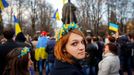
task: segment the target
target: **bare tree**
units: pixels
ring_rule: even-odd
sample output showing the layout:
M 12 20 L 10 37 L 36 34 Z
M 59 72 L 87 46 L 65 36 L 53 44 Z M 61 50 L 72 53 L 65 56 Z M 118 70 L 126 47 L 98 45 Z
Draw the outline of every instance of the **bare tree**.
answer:
M 125 30 L 126 26 L 125 26 L 128 20 L 128 17 L 130 21 L 130 16 L 127 15 L 133 15 L 133 5 L 134 1 L 132 0 L 107 0 L 107 4 L 108 8 L 107 6 L 108 10 L 109 8 L 108 13 L 109 11 L 108 16 L 108 22 L 113 22 L 119 25 L 119 30 L 121 33 L 125 33 L 125 31 L 126 29 Z M 134 16 L 131 16 L 131 20 L 133 17 Z
M 38 4 L 37 3 L 38 7 L 38 11 L 37 9 L 38 13 L 39 23 L 41 31 L 43 30 L 48 31 L 49 31 L 49 27 L 51 20 L 52 8 L 48 3 L 47 5 L 45 1 L 41 2 L 43 3 L 37 2 Z
M 43 30 L 48 29 L 45 31 L 49 31 L 49 28 L 52 27 L 48 25 L 51 25 L 52 21 L 51 23 L 51 15 L 53 11 L 52 6 L 49 4 L 45 2 L 47 1 L 43 0 L 16 0 L 13 2 L 16 2 L 17 9 L 17 13 L 16 17 L 19 19 L 19 23 L 21 27 L 23 32 L 27 33 L 27 32 L 31 34 L 34 34 L 36 30 Z M 29 13 L 29 15 L 24 15 L 26 16 L 30 16 L 28 18 L 30 19 L 28 20 L 27 21 L 27 25 L 25 25 L 26 23 L 24 23 L 24 16 L 23 16 L 25 12 L 25 11 Z M 9 1 L 10 5 L 14 4 L 12 2 L 12 1 L 13 0 Z M 12 20 L 12 16 L 11 14 L 11 19 L 10 21 Z M 27 29 L 26 26 L 29 27 L 27 31 Z M 10 23 L 12 22 L 8 22 Z M 25 28 L 25 32 L 24 30 Z
M 121 1 L 117 1 L 117 5 L 116 5 L 118 12 L 117 11 L 117 16 L 119 16 L 117 19 L 119 23 L 120 27 L 120 32 L 121 30 L 124 34 L 125 30 L 124 32 L 125 24 L 124 26 L 125 22 L 124 24 L 126 13 L 127 13 L 128 5 L 128 0 L 123 1 L 125 0 L 119 0 Z
M 78 8 L 78 12 L 77 16 L 78 14 L 77 18 L 78 16 L 78 21 L 83 29 L 83 30 L 87 30 L 88 29 L 92 30 L 94 34 L 98 34 L 99 27 L 102 23 L 101 22 L 102 16 L 105 12 L 105 17 L 107 16 L 107 20 L 108 20 L 107 25 L 109 25 L 108 23 L 111 22 L 113 22 L 120 25 L 120 29 L 122 29 L 119 31 L 124 31 L 125 29 L 124 30 L 125 26 L 124 28 L 126 21 L 127 23 L 126 17 L 129 17 L 126 15 L 131 14 L 133 15 L 132 11 L 133 9 L 133 1 L 131 0 L 124 0 L 126 1 L 122 0 L 77 0 L 77 4 L 79 5 Z M 131 9 L 131 13 L 130 12 Z M 106 8 L 108 9 L 105 9 Z M 106 14 L 107 12 L 107 15 Z
M 35 2 L 31 1 L 31 10 L 32 10 L 31 14 L 32 12 L 31 17 L 31 22 L 32 22 L 31 26 L 31 30 L 33 34 L 35 33 L 36 29 L 35 28 L 35 24 L 36 16 L 37 14 L 35 10 L 37 9 L 35 9 L 36 5 L 36 0 L 33 1 Z
M 23 24 L 22 26 L 22 11 L 23 5 L 22 4 L 26 1 L 20 0 L 16 0 L 16 3 L 18 3 L 17 6 L 18 13 L 17 17 L 19 20 L 19 24 L 22 29 Z
M 82 25 L 83 29 L 86 30 L 90 29 L 91 30 L 97 35 L 98 34 L 98 30 L 99 26 L 98 28 L 100 22 L 100 18 L 101 19 L 103 14 L 102 11 L 103 0 L 78 0 L 77 2 L 79 6 L 79 12 L 81 12 L 79 16 L 80 20 L 79 18 L 80 25 Z

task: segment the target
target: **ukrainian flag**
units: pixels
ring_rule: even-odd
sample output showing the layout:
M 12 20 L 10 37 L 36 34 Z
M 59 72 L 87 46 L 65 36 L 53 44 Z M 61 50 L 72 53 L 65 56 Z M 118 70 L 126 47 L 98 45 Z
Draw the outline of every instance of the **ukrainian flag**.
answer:
M 18 19 L 14 16 L 15 28 L 15 33 L 16 35 L 21 32 L 21 29 L 18 22 Z
M 57 9 L 54 14 L 52 18 L 56 19 L 56 12 L 59 10 Z
M 60 20 L 59 12 L 57 12 L 56 15 L 56 20 Z
M 10 5 L 4 0 L 0 0 L 0 9 L 2 10 Z
M 57 19 L 55 20 L 60 20 L 60 18 L 59 14 L 58 9 L 57 9 L 52 18 Z
M 113 23 L 109 23 L 109 30 L 113 30 L 112 31 L 118 32 L 119 25 L 118 27 L 118 25 Z
M 45 36 L 41 36 L 38 38 L 38 42 L 36 46 L 35 54 L 35 58 L 38 62 L 40 59 L 47 59 L 48 53 L 46 52 L 46 48 L 48 40 Z

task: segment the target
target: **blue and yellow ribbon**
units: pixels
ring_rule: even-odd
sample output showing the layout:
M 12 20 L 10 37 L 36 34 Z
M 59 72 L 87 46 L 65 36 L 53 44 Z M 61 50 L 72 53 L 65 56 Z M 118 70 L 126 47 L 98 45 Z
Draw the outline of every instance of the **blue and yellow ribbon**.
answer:
M 69 31 L 74 29 L 78 29 L 78 25 L 75 23 L 73 22 L 69 24 L 64 24 L 61 29 L 60 29 L 56 38 L 56 42 L 57 41 L 63 36 L 66 35 Z

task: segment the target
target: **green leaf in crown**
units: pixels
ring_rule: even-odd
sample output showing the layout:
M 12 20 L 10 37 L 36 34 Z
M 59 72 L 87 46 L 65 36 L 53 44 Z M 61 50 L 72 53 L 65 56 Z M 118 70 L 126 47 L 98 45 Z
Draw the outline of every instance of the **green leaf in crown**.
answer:
M 64 24 L 60 30 L 59 30 L 57 38 L 56 36 L 56 41 L 58 41 L 61 37 L 65 35 L 71 30 L 73 30 L 78 28 L 78 25 L 75 23 L 73 22 L 69 24 Z
M 25 55 L 29 52 L 30 52 L 29 48 L 28 47 L 24 47 L 21 51 L 20 55 L 17 57 L 19 58 Z

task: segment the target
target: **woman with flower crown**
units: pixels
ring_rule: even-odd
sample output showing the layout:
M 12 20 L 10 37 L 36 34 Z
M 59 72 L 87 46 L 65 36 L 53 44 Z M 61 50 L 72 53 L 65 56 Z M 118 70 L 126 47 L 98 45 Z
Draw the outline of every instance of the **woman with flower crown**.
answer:
M 86 41 L 85 41 L 85 38 L 82 32 L 79 30 L 78 25 L 76 24 L 76 18 L 72 16 L 68 15 L 68 16 L 63 16 L 62 20 L 64 24 L 63 25 L 59 32 L 57 38 L 56 38 L 56 45 L 55 46 L 54 54 L 56 58 L 55 63 L 54 63 L 54 67 L 50 73 L 50 75 L 85 75 L 83 74 L 81 65 L 80 64 L 79 62 L 83 59 L 85 58 L 85 53 L 87 53 L 85 52 Z M 72 7 L 69 6 L 73 6 L 74 7 L 74 5 L 72 5 L 72 3 L 69 1 L 67 4 L 64 5 L 63 9 L 67 9 L 67 8 L 70 8 L 71 9 Z M 63 12 L 64 14 L 72 14 L 72 12 L 74 13 L 75 12 L 70 10 L 70 12 L 67 11 L 67 10 L 64 10 L 64 12 Z M 70 21 L 68 21 L 68 18 L 71 18 L 69 19 Z M 68 16 L 70 16 L 70 17 L 68 17 Z M 74 21 L 75 18 L 75 21 Z M 70 13 L 71 12 L 71 13 Z M 73 14 L 74 15 L 74 14 Z
M 7 54 L 8 63 L 5 68 L 3 74 L 4 75 L 33 75 L 29 73 L 31 73 L 30 70 L 31 67 L 33 62 L 32 62 L 30 57 L 31 57 L 29 48 L 27 47 L 22 48 L 24 47 L 19 47 L 17 48 L 16 48 L 11 51 Z M 32 73 L 34 73 L 33 71 Z

